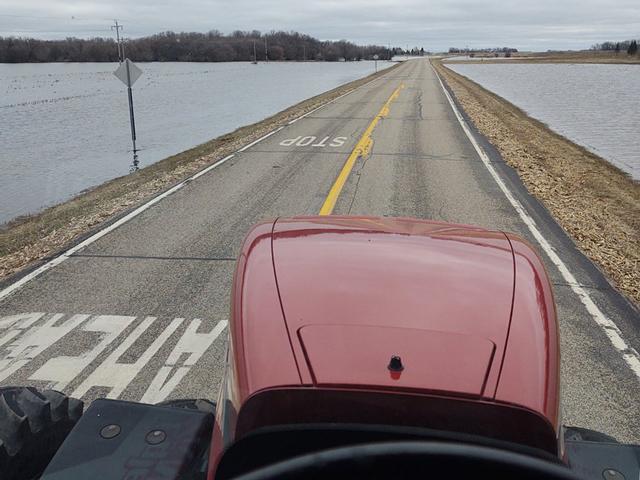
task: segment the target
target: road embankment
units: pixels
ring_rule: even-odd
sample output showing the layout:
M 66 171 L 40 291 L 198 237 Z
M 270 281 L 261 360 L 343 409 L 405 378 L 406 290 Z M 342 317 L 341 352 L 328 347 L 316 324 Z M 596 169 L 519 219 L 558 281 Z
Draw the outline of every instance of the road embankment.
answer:
M 19 218 L 0 228 L 0 284 L 10 282 L 15 274 L 40 264 L 44 260 L 64 251 L 75 243 L 154 197 L 239 149 L 292 120 L 396 68 L 399 64 L 374 74 L 346 84 L 297 104 L 260 122 L 247 126 L 144 168 L 138 172 L 112 180 L 83 193 L 68 201 L 47 209 L 36 215 Z
M 529 192 L 542 202 L 584 253 L 607 274 L 615 286 L 640 305 L 640 183 L 634 181 L 626 174 L 603 159 L 556 133 L 515 106 L 465 77 L 450 70 L 436 59 L 433 64 L 479 132 L 493 144 L 506 162 L 516 170 Z

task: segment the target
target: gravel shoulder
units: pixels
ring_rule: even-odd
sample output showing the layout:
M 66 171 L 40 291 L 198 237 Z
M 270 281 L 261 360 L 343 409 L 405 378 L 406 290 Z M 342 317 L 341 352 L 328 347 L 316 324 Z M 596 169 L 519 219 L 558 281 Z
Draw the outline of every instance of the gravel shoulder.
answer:
M 608 277 L 617 288 L 636 303 L 640 305 L 640 183 L 634 181 L 625 173 L 603 159 L 556 133 L 515 106 L 465 77 L 448 69 L 437 59 L 432 63 L 476 127 L 496 148 L 506 162 L 516 170 L 529 192 L 542 202 L 577 245 Z
M 260 122 L 244 127 L 144 168 L 133 174 L 117 178 L 87 191 L 68 201 L 47 209 L 36 215 L 19 218 L 0 228 L 0 285 L 9 283 L 23 272 L 38 266 L 48 259 L 67 249 L 72 245 L 174 185 L 293 119 L 398 67 L 399 64 L 308 99 Z

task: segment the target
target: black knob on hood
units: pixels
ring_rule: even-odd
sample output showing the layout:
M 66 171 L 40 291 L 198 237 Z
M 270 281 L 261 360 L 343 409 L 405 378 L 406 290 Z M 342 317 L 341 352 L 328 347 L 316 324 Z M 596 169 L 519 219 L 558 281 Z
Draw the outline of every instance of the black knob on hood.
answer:
M 405 368 L 404 367 L 400 356 L 393 355 L 395 356 L 392 356 L 389 363 L 388 368 L 390 371 L 397 372 L 401 371 Z

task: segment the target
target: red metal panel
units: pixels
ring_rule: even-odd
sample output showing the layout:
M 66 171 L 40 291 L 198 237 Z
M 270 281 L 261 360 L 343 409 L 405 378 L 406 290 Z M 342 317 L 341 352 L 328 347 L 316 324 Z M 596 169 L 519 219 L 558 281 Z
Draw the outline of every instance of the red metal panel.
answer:
M 359 325 L 421 329 L 470 335 L 492 341 L 496 346 L 496 356 L 487 380 L 487 391 L 494 391 L 510 320 L 513 283 L 513 258 L 510 245 L 503 233 L 457 225 L 406 219 L 325 217 L 278 220 L 274 230 L 274 257 L 279 288 L 291 338 L 305 325 Z M 303 352 L 294 340 L 293 346 L 302 371 Z M 367 345 L 355 345 L 354 349 L 372 348 Z
M 507 348 L 496 394 L 496 400 L 512 403 L 528 408 L 545 416 L 558 432 L 559 424 L 559 368 L 560 362 L 558 328 L 553 293 L 542 261 L 529 244 L 517 236 L 508 234 L 514 250 L 516 279 L 512 321 Z
M 231 321 L 231 335 L 234 371 L 237 378 L 237 389 L 238 403 L 252 393 L 264 388 L 287 385 L 300 385 L 300 378 L 283 316 L 274 275 L 271 246 L 272 222 L 257 225 L 248 235 L 239 258 L 233 288 Z
M 312 325 L 301 328 L 299 333 L 309 366 L 317 386 L 351 386 L 357 388 L 385 388 L 408 391 L 414 389 L 426 391 L 437 391 L 476 397 L 482 396 L 487 373 L 494 353 L 495 345 L 487 339 L 465 335 L 425 330 L 397 328 L 336 325 Z M 400 370 L 388 369 L 392 357 L 397 357 L 396 363 L 401 364 Z

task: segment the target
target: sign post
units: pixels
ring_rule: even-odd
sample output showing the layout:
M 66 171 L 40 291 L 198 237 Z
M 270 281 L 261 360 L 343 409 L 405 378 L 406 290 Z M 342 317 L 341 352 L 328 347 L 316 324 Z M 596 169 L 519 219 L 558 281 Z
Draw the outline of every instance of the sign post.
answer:
M 374 53 L 373 58 L 375 62 L 375 70 L 376 74 L 378 70 L 377 67 L 377 61 L 379 58 L 379 57 L 376 53 L 375 55 Z
M 138 169 L 138 160 L 136 142 L 136 135 L 132 91 L 132 86 L 142 74 L 142 70 L 127 58 L 126 58 L 115 71 L 114 75 L 119 79 L 127 86 L 129 110 L 131 135 L 133 147 L 133 162 L 131 170 L 136 172 Z

